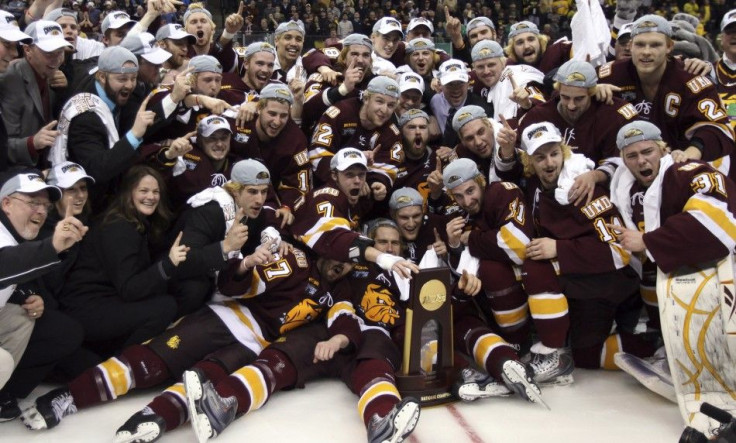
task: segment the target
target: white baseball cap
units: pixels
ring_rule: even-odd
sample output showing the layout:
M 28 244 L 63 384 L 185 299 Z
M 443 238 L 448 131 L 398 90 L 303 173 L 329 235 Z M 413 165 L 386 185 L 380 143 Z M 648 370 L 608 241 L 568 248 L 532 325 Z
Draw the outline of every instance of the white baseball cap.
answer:
M 0 189 L 0 199 L 8 196 L 14 193 L 19 193 L 30 194 L 44 190 L 48 190 L 50 200 L 55 201 L 61 198 L 61 190 L 55 186 L 47 184 L 39 173 L 35 172 L 25 172 L 16 175 L 7 180 Z
M 190 44 L 194 44 L 196 42 L 196 38 L 194 35 L 190 34 L 185 31 L 183 26 L 179 24 L 168 24 L 163 26 L 157 31 L 156 38 L 157 41 L 161 41 L 165 39 L 178 40 L 186 38 Z
M 367 160 L 363 152 L 355 148 L 348 147 L 339 150 L 332 158 L 330 162 L 330 166 L 332 170 L 344 171 L 354 165 L 361 165 L 367 169 Z
M 76 163 L 69 161 L 65 161 L 54 166 L 49 173 L 48 179 L 48 184 L 58 187 L 62 189 L 67 189 L 71 187 L 79 181 L 85 178 L 95 184 L 94 178 L 86 174 L 86 172 L 83 167 Z
M 405 72 L 400 75 L 398 83 L 399 85 L 399 92 L 402 93 L 406 91 L 414 89 L 418 91 L 423 94 L 425 90 L 425 82 L 421 76 L 413 72 Z
M 417 17 L 412 19 L 411 19 L 407 27 L 407 32 L 410 32 L 419 26 L 424 26 L 428 28 L 431 34 L 435 33 L 434 32 L 434 27 L 432 22 L 426 18 L 422 17 Z
M 66 47 L 73 48 L 73 45 L 65 40 L 63 36 L 63 31 L 60 25 L 56 22 L 44 20 L 40 20 L 30 24 L 25 30 L 25 33 L 29 35 L 32 39 L 32 43 L 45 52 L 52 52 L 58 49 Z
M 464 62 L 457 59 L 449 59 L 441 64 L 439 68 L 440 78 L 440 82 L 443 86 L 455 81 L 459 81 L 466 83 L 470 80 Z
M 529 126 L 523 131 L 521 144 L 528 155 L 532 155 L 535 151 L 545 144 L 555 142 L 561 142 L 562 138 L 559 129 L 553 124 L 549 122 L 540 122 Z
M 126 12 L 117 10 L 115 11 L 111 11 L 105 18 L 102 23 L 101 28 L 103 34 L 109 29 L 118 29 L 129 24 L 133 24 L 137 22 L 130 17 Z
M 392 17 L 383 17 L 374 24 L 373 28 L 373 32 L 377 32 L 381 34 L 386 35 L 392 32 L 398 32 L 403 36 L 404 35 L 401 24 L 398 20 Z
M 722 33 L 724 31 L 726 27 L 734 23 L 736 23 L 736 9 L 733 9 L 725 13 L 722 19 L 720 28 Z
M 156 40 L 154 36 L 146 31 L 138 34 L 129 34 L 121 42 L 119 45 L 129 50 L 134 54 L 141 57 L 153 65 L 161 65 L 173 55 L 171 53 L 156 45 Z
M 17 22 L 14 16 L 9 12 L 0 10 L 0 38 L 9 42 L 15 42 L 32 43 L 32 37 L 22 32 L 17 25 Z
M 220 130 L 225 130 L 232 134 L 232 129 L 231 131 L 230 125 L 226 119 L 218 115 L 211 115 L 201 120 L 198 125 L 198 134 L 205 137 L 209 137 L 217 131 Z

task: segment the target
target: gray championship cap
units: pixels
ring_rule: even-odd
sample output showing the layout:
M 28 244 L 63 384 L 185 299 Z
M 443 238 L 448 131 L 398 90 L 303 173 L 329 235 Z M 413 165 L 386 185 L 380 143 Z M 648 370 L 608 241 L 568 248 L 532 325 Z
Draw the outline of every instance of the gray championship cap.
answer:
M 212 20 L 212 14 L 206 9 L 199 7 L 196 7 L 192 8 L 188 8 L 183 17 L 183 22 L 186 23 L 189 17 L 193 14 L 198 13 L 202 13 L 206 15 L 209 19 L 210 20 Z
M 48 12 L 43 18 L 45 20 L 52 21 L 56 22 L 59 18 L 67 16 L 68 17 L 72 17 L 76 23 L 77 19 L 77 12 L 71 9 L 65 8 L 58 8 Z
M 477 105 L 467 105 L 458 109 L 452 120 L 452 127 L 455 132 L 459 132 L 465 125 L 474 120 L 488 117 L 484 109 Z
M 266 42 L 256 42 L 249 44 L 246 48 L 244 52 L 244 57 L 246 59 L 259 52 L 266 52 L 276 56 L 276 51 L 274 47 L 270 44 Z
M 290 105 L 294 103 L 293 95 L 288 86 L 284 84 L 280 83 L 270 83 L 263 87 L 259 94 L 259 100 L 278 99 L 286 100 Z
M 368 92 L 386 95 L 395 98 L 399 98 L 400 93 L 398 83 L 394 80 L 388 77 L 384 76 L 377 76 L 372 79 L 367 85 L 366 90 Z
M 670 37 L 672 36 L 672 26 L 665 18 L 656 15 L 650 14 L 641 17 L 633 22 L 631 32 L 632 38 L 640 34 L 650 32 L 658 32 Z
M 223 68 L 219 61 L 215 57 L 208 55 L 198 55 L 190 59 L 188 67 L 193 68 L 193 73 L 208 72 L 221 73 L 223 72 Z
M 504 50 L 498 42 L 491 40 L 481 40 L 474 45 L 471 52 L 471 58 L 473 62 L 486 59 L 505 57 Z
M 61 190 L 57 187 L 46 183 L 40 173 L 34 172 L 25 172 L 16 175 L 7 180 L 0 189 L 0 199 L 8 196 L 16 192 L 20 193 L 29 194 L 44 190 L 48 191 L 50 200 L 55 201 L 61 198 Z
M 617 133 L 616 142 L 618 149 L 620 150 L 634 143 L 647 140 L 662 141 L 661 132 L 654 124 L 644 121 L 634 121 L 623 126 Z
M 588 88 L 596 86 L 598 79 L 595 69 L 590 63 L 579 60 L 570 60 L 561 65 L 555 75 L 554 80 L 564 85 L 569 86 Z
M 261 163 L 252 159 L 240 160 L 233 166 L 230 177 L 231 177 L 231 181 L 236 182 L 242 185 L 250 185 L 254 186 L 261 185 L 267 185 L 271 184 L 271 178 L 268 169 Z
M 490 18 L 484 17 L 476 17 L 468 22 L 466 26 L 466 34 L 472 30 L 481 26 L 487 26 L 494 30 L 496 29 L 494 24 Z
M 72 48 L 74 46 L 65 40 L 61 26 L 57 23 L 53 21 L 43 20 L 39 20 L 28 25 L 24 32 L 32 38 L 32 44 L 46 52 L 51 52 L 64 47 Z
M 99 71 L 116 74 L 137 73 L 139 65 L 136 56 L 129 50 L 120 46 L 112 46 L 104 49 L 99 57 L 97 66 Z M 133 63 L 136 66 L 123 66 L 129 62 Z
M 368 37 L 363 34 L 350 34 L 343 39 L 342 42 L 343 47 L 346 47 L 354 45 L 360 45 L 368 47 L 373 52 L 373 46 L 372 41 Z
M 54 166 L 49 173 L 47 180 L 48 184 L 63 189 L 67 189 L 71 187 L 79 181 L 83 179 L 88 180 L 91 184 L 95 183 L 95 179 L 87 174 L 83 167 L 76 163 L 69 161 L 65 161 Z
M 404 187 L 394 191 L 391 196 L 389 202 L 389 208 L 394 211 L 411 206 L 424 206 L 424 200 L 417 190 L 409 187 Z
M 435 51 L 436 47 L 433 41 L 429 39 L 425 38 L 415 38 L 406 43 L 405 48 L 405 53 L 410 54 L 416 51 L 421 50 L 426 50 Z
M 562 138 L 559 129 L 553 124 L 549 122 L 540 122 L 529 126 L 522 132 L 521 143 L 522 147 L 528 155 L 532 155 L 539 148 L 548 143 L 561 142 Z
M 695 30 L 698 26 L 700 22 L 698 18 L 690 14 L 680 12 L 682 13 L 677 13 L 672 17 L 672 21 L 683 21 L 688 23 L 692 28 L 691 32 L 695 32 Z
M 117 11 L 111 11 L 104 19 L 101 25 L 101 29 L 104 35 L 108 29 L 118 29 L 129 24 L 134 24 L 137 22 L 130 17 L 125 11 L 115 10 Z
M 409 122 L 417 118 L 422 118 L 429 122 L 429 118 L 428 114 L 424 111 L 419 109 L 410 109 L 402 114 L 398 121 L 399 126 L 402 127 Z
M 348 147 L 339 150 L 330 160 L 330 166 L 331 170 L 344 171 L 354 165 L 360 165 L 367 169 L 367 160 L 363 152 L 355 148 Z
M 540 33 L 539 29 L 535 23 L 527 21 L 522 21 L 512 25 L 509 31 L 508 38 L 511 41 L 514 37 L 523 33 L 530 32 L 534 34 L 539 35 Z
M 194 35 L 187 33 L 182 25 L 178 24 L 168 24 L 163 26 L 157 31 L 156 36 L 156 40 L 160 42 L 165 39 L 176 40 L 187 39 L 190 45 L 196 43 L 196 38 Z
M 291 20 L 292 21 L 284 22 L 280 23 L 275 30 L 274 34 L 277 36 L 286 32 L 292 31 L 296 31 L 305 36 L 305 30 L 302 24 L 298 22 Z
M 460 185 L 481 175 L 476 163 L 472 160 L 467 158 L 461 158 L 453 161 L 448 165 L 445 168 L 443 172 L 443 184 L 449 191 Z
M 153 65 L 161 65 L 173 55 L 171 53 L 156 45 L 156 40 L 154 36 L 146 31 L 138 34 L 129 34 L 121 41 L 120 46 L 129 50 L 134 54 L 141 57 Z

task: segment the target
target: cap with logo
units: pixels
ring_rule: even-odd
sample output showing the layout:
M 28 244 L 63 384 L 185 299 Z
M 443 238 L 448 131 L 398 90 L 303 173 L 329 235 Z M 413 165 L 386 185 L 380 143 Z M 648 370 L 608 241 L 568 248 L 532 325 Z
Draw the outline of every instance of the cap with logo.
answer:
M 139 65 L 136 56 L 129 50 L 120 46 L 112 46 L 104 49 L 99 57 L 97 66 L 99 71 L 116 74 L 137 73 Z M 136 66 L 123 66 L 129 62 L 133 63 Z
M 91 184 L 95 183 L 95 179 L 87 174 L 83 167 L 76 163 L 69 161 L 65 161 L 54 166 L 49 173 L 47 181 L 49 185 L 52 185 L 62 189 L 67 189 L 73 186 L 79 181 L 83 179 L 90 181 Z
M 466 33 L 468 33 L 474 29 L 482 26 L 486 26 L 494 30 L 495 30 L 495 26 L 492 21 L 492 20 L 486 17 L 476 17 L 468 22 L 466 26 Z
M 291 31 L 296 31 L 305 36 L 305 31 L 304 26 L 300 23 L 292 20 L 287 22 L 283 22 L 278 25 L 274 32 L 275 36 Z
M 30 24 L 25 30 L 25 34 L 29 35 L 32 39 L 32 44 L 46 52 L 52 52 L 63 47 L 73 48 L 73 45 L 65 40 L 63 35 L 63 31 L 60 25 L 56 22 L 44 20 L 40 20 Z
M 425 82 L 421 76 L 413 72 L 405 72 L 400 75 L 398 81 L 400 94 L 409 90 L 417 90 L 423 94 L 425 90 Z
M 219 61 L 215 57 L 208 55 L 198 55 L 190 59 L 188 67 L 193 68 L 192 72 L 195 73 L 206 72 L 223 73 L 223 68 Z
M 198 124 L 197 130 L 198 134 L 205 137 L 209 137 L 213 135 L 216 131 L 221 130 L 225 130 L 230 133 L 232 132 L 230 125 L 226 119 L 220 116 L 216 115 L 211 115 L 202 119 Z
M 9 12 L 0 10 L 0 38 L 9 42 L 21 42 L 29 44 L 33 41 L 32 37 L 21 31 L 17 25 L 17 22 L 14 16 Z
M 418 17 L 411 19 L 407 27 L 407 32 L 411 32 L 416 28 L 420 26 L 424 26 L 428 28 L 430 32 L 430 34 L 434 33 L 434 27 L 432 22 L 426 18 L 422 17 Z
M 102 23 L 101 28 L 103 34 L 107 32 L 108 29 L 119 29 L 129 24 L 134 24 L 137 22 L 130 17 L 126 12 L 117 10 L 115 11 L 111 11 L 105 18 Z
M 25 172 L 13 176 L 4 183 L 0 189 L 0 199 L 8 196 L 14 193 L 32 194 L 44 190 L 48 190 L 50 201 L 55 201 L 61 198 L 61 190 L 57 187 L 46 183 L 40 173 L 34 172 Z
M 530 32 L 534 34 L 539 35 L 540 33 L 539 29 L 535 23 L 527 21 L 522 21 L 512 25 L 509 31 L 508 38 L 510 40 L 514 38 L 514 37 L 523 33 Z
M 50 21 L 56 21 L 62 17 L 72 17 L 76 23 L 77 19 L 77 12 L 71 9 L 65 8 L 57 8 L 50 11 L 44 15 L 43 19 Z
M 443 86 L 455 81 L 459 81 L 465 83 L 469 82 L 469 76 L 466 68 L 464 62 L 456 59 L 449 59 L 442 63 L 439 68 L 440 82 Z
M 629 36 L 631 35 L 632 23 L 625 23 L 620 29 L 617 35 L 617 40 L 622 38 L 623 37 L 628 35 Z
M 453 161 L 448 165 L 445 168 L 443 172 L 443 185 L 449 190 L 451 190 L 470 180 L 474 179 L 481 174 L 476 163 L 472 160 L 467 158 L 461 158 Z
M 355 148 L 348 147 L 339 150 L 331 159 L 330 164 L 331 170 L 344 171 L 354 165 L 360 165 L 367 169 L 367 160 L 363 152 Z
M 722 32 L 726 29 L 725 28 L 735 23 L 736 23 L 736 9 L 732 9 L 724 14 L 720 26 L 721 33 Z
M 474 120 L 488 117 L 484 109 L 477 105 L 467 105 L 458 109 L 452 119 L 452 127 L 457 133 L 461 130 L 463 126 Z
M 394 80 L 388 77 L 384 76 L 377 76 L 372 79 L 368 84 L 366 88 L 366 92 L 368 92 L 386 95 L 394 98 L 398 98 L 400 94 L 399 87 L 398 83 Z
M 429 39 L 425 38 L 415 38 L 406 43 L 405 48 L 405 53 L 410 54 L 416 51 L 421 50 L 426 50 L 435 51 L 436 47 L 433 41 Z
M 389 208 L 394 211 L 411 206 L 424 206 L 424 200 L 420 193 L 415 188 L 404 187 L 394 191 L 391 196 L 389 202 Z
M 390 17 L 383 17 L 376 22 L 373 27 L 373 32 L 376 33 L 376 32 L 381 34 L 386 35 L 392 32 L 399 32 L 402 36 L 404 35 L 401 24 L 396 18 Z
M 644 121 L 634 121 L 623 126 L 617 133 L 616 142 L 618 149 L 620 150 L 636 142 L 649 140 L 658 141 L 662 141 L 661 132 L 654 124 Z
M 271 184 L 271 178 L 269 170 L 261 163 L 252 159 L 244 159 L 234 164 L 230 176 L 231 181 L 236 182 L 242 185 L 249 185 L 254 186 Z
M 672 21 L 683 21 L 689 24 L 692 29 L 687 29 L 691 32 L 695 32 L 695 28 L 696 29 L 700 23 L 699 18 L 691 14 L 685 13 L 680 12 L 673 15 L 671 22 Z
M 294 102 L 293 94 L 292 93 L 287 85 L 279 83 L 270 83 L 263 87 L 259 94 L 259 100 L 276 99 L 286 100 L 289 104 L 293 104 Z
M 529 126 L 523 131 L 522 136 L 521 145 L 528 155 L 531 155 L 542 146 L 548 143 L 561 142 L 562 138 L 559 129 L 553 124 L 549 122 L 540 122 Z
M 134 54 L 141 57 L 153 65 L 161 65 L 172 56 L 172 54 L 155 44 L 156 40 L 154 36 L 146 31 L 138 34 L 129 34 L 121 41 L 120 46 L 129 50 Z
M 372 41 L 366 36 L 362 34 L 351 34 L 347 36 L 342 40 L 343 47 L 348 47 L 354 45 L 360 45 L 368 47 L 372 52 L 373 48 Z
M 500 44 L 495 41 L 491 40 L 481 40 L 474 45 L 471 51 L 471 58 L 473 62 L 493 58 L 497 58 L 504 57 L 504 51 Z
M 400 127 L 403 127 L 404 125 L 417 118 L 422 118 L 429 122 L 429 118 L 428 114 L 424 111 L 419 109 L 409 109 L 402 114 L 399 118 L 398 123 Z
M 579 60 L 569 60 L 560 67 L 555 75 L 554 80 L 564 85 L 569 86 L 588 88 L 596 86 L 598 79 L 595 69 L 590 63 Z
M 266 52 L 270 53 L 276 57 L 276 51 L 274 47 L 270 44 L 266 42 L 255 42 L 248 45 L 245 50 L 244 55 L 246 59 L 259 52 Z
M 176 40 L 180 40 L 186 38 L 190 44 L 194 44 L 196 42 L 196 38 L 194 35 L 187 33 L 182 25 L 178 24 L 168 24 L 163 26 L 157 31 L 156 36 L 156 40 L 160 42 L 165 39 Z
M 631 32 L 632 38 L 640 34 L 650 32 L 658 32 L 670 37 L 672 36 L 672 26 L 665 18 L 656 15 L 650 14 L 641 17 L 632 23 L 632 28 Z

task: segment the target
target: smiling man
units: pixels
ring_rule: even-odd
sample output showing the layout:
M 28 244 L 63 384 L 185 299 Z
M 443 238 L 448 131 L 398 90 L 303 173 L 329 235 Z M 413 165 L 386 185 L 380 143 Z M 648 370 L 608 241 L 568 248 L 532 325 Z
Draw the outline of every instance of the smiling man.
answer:
M 188 47 L 196 42 L 196 37 L 186 32 L 182 26 L 177 24 L 167 24 L 160 28 L 156 34 L 156 40 L 160 47 L 173 55 L 164 62 L 165 69 L 171 69 L 180 70 L 185 62 L 188 58 Z
M 674 45 L 671 37 L 673 32 L 670 23 L 657 15 L 645 15 L 632 24 L 631 33 L 632 37 L 631 58 L 613 62 L 599 67 L 599 83 L 609 83 L 622 88 L 618 95 L 633 104 L 639 114 L 639 118 L 650 122 L 663 130 L 662 137 L 672 150 L 672 157 L 675 162 L 682 162 L 691 159 L 713 161 L 732 154 L 734 143 L 733 129 L 728 125 L 728 118 L 715 86 L 710 78 L 689 74 L 680 61 L 670 56 Z M 731 176 L 736 173 L 736 168 L 731 167 L 729 173 L 727 165 L 723 172 Z
M 59 100 L 66 87 L 66 79 L 59 69 L 64 60 L 64 50 L 72 46 L 64 39 L 62 28 L 55 22 L 40 20 L 29 25 L 25 32 L 32 38 L 32 43 L 23 47 L 25 58 L 7 68 L 6 72 L 0 77 L 0 105 L 2 109 L 4 123 L 8 132 L 9 142 L 8 158 L 11 164 L 34 166 L 40 162 L 41 156 L 40 152 L 53 145 L 57 133 L 53 116 L 54 109 L 60 105 Z

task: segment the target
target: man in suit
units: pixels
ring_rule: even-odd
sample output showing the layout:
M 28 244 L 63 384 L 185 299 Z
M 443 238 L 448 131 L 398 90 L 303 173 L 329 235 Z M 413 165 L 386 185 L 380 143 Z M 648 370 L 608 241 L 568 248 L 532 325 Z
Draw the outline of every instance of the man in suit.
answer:
M 52 145 L 56 137 L 54 111 L 57 106 L 57 89 L 66 89 L 66 79 L 59 69 L 64 59 L 64 49 L 72 45 L 64 39 L 62 28 L 55 22 L 41 20 L 33 23 L 26 28 L 27 33 L 32 39 L 31 43 L 23 47 L 25 58 L 9 67 L 7 71 L 0 78 L 0 105 L 8 135 L 8 151 L 9 163 L 36 167 L 40 162 L 40 151 Z
M 8 15 L 14 20 L 13 15 L 5 14 L 0 14 L 0 74 L 3 74 L 8 69 L 9 61 L 18 57 L 17 44 L 19 42 L 29 43 L 32 41 L 31 37 L 24 33 L 10 20 L 8 20 Z M 8 137 L 6 128 L 3 122 L 5 118 L 2 114 L 0 107 L 0 172 L 6 169 L 8 165 Z

